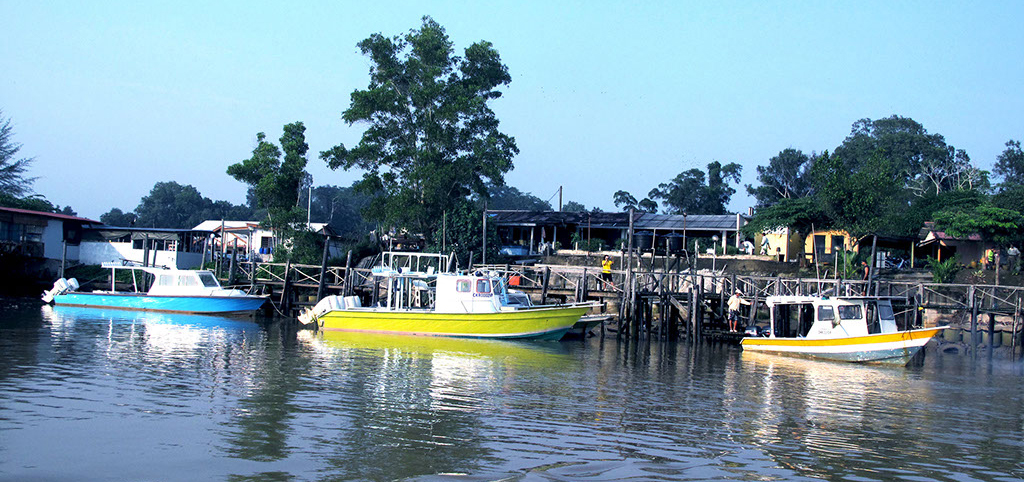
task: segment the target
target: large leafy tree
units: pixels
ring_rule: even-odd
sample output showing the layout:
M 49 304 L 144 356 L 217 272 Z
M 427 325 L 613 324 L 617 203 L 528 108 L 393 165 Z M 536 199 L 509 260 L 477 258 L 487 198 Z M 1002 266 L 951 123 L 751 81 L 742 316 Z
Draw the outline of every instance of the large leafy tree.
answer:
M 352 92 L 350 105 L 341 116 L 349 124 L 361 123 L 367 126 L 358 145 L 350 149 L 342 144 L 321 153 L 320 157 L 333 169 L 363 169 L 364 175 L 357 188 L 374 196 L 365 213 L 369 219 L 424 234 L 430 239 L 444 213 L 464 212 L 463 202 L 473 194 L 484 199 L 488 194 L 488 183 L 498 186 L 504 184 L 504 174 L 513 168 L 512 160 L 518 151 L 514 138 L 498 131 L 499 121 L 488 104 L 502 95 L 497 89 L 512 80 L 491 42 L 481 41 L 468 46 L 461 57 L 454 55 L 453 45 L 442 26 L 429 17 L 423 17 L 421 26 L 403 36 L 387 37 L 376 33 L 357 45 L 371 61 L 369 87 Z
M 489 198 L 488 205 L 488 209 L 501 210 L 519 210 L 548 211 L 552 210 L 551 204 L 547 201 L 541 199 L 529 193 L 525 193 L 514 187 L 506 185 L 497 185 L 489 184 L 488 189 Z
M 812 158 L 799 150 L 788 148 L 771 158 L 768 165 L 757 167 L 757 176 L 760 186 L 746 185 L 747 192 L 757 199 L 757 206 L 761 207 L 773 205 L 783 199 L 794 199 L 804 197 L 811 193 L 811 185 L 809 173 L 812 162 Z
M 284 126 L 280 140 L 281 148 L 268 141 L 265 134 L 261 132 L 257 134 L 257 145 L 254 149 L 251 157 L 228 167 L 227 173 L 237 180 L 247 184 L 251 187 L 254 198 L 258 207 L 266 210 L 267 214 L 266 225 L 274 229 L 297 229 L 296 224 L 306 220 L 305 206 L 299 204 L 299 193 L 308 175 L 305 170 L 308 147 L 304 137 L 305 128 L 302 122 L 295 122 Z M 281 159 L 283 149 L 285 159 Z
M 972 165 L 966 153 L 946 144 L 944 137 L 936 133 L 930 133 L 919 123 L 910 118 L 894 115 L 890 117 L 876 120 L 862 119 L 854 123 L 850 134 L 833 154 L 842 160 L 849 171 L 856 172 L 865 164 L 879 157 L 886 159 L 892 168 L 896 180 L 911 193 L 921 196 L 956 189 L 984 189 L 987 185 L 987 175 Z
M 351 240 L 359 240 L 366 236 L 373 226 L 362 218 L 361 211 L 371 202 L 369 197 L 356 191 L 353 187 L 341 187 L 329 185 L 312 188 L 312 200 L 310 204 L 310 221 L 328 224 L 334 231 L 342 236 Z M 308 200 L 308 191 L 304 190 L 300 194 L 299 205 L 305 205 Z
M 1005 188 L 1017 185 L 1024 185 L 1024 151 L 1022 151 L 1020 142 L 1015 140 L 1011 140 L 1006 143 L 1006 149 L 998 156 L 993 170 L 996 175 L 1000 176 L 1001 180 L 1001 187 Z
M 100 217 L 101 222 L 115 226 L 128 226 L 133 224 L 139 227 L 168 228 L 184 229 L 193 227 L 206 220 L 216 219 L 245 220 L 252 220 L 252 210 L 245 206 L 235 205 L 226 201 L 214 201 L 201 195 L 195 187 L 190 185 L 182 185 L 173 181 L 156 183 L 148 195 L 142 197 L 134 212 L 124 212 L 115 207 Z
M 31 186 L 35 178 L 26 177 L 27 168 L 33 163 L 33 158 L 19 158 L 18 154 L 22 145 L 13 141 L 13 129 L 9 118 L 5 118 L 0 110 L 0 195 L 16 198 L 26 196 L 32 192 Z
M 635 197 L 628 192 L 623 190 L 614 192 L 613 199 L 615 206 L 623 211 L 627 211 L 631 208 L 638 212 L 657 213 L 658 204 L 649 198 L 645 198 L 638 202 Z
M 831 155 L 826 151 L 815 159 L 812 169 L 813 186 L 819 207 L 835 227 L 847 230 L 851 234 L 858 237 L 869 234 L 875 234 L 900 230 L 899 215 L 907 209 L 900 195 L 901 188 L 895 166 L 888 159 L 877 154 L 859 163 L 854 169 L 837 155 Z M 911 226 L 915 230 L 920 226 Z
M 736 190 L 730 185 L 739 183 L 742 166 L 734 163 L 723 165 L 716 160 L 707 165 L 707 177 L 700 169 L 691 169 L 681 173 L 667 183 L 663 183 L 648 193 L 651 199 L 660 200 L 667 214 L 727 214 L 727 205 Z

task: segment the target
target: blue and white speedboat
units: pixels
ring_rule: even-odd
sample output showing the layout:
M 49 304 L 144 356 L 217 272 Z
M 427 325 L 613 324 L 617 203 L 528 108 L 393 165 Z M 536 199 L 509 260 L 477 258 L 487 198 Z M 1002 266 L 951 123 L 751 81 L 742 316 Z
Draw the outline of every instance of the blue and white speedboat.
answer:
M 117 264 L 103 264 L 105 268 L 111 268 L 111 289 L 107 291 L 80 292 L 78 282 L 74 278 L 57 280 L 52 290 L 45 291 L 42 298 L 44 302 L 68 306 L 97 307 L 132 310 L 180 313 L 215 314 L 251 314 L 261 307 L 269 297 L 264 295 L 250 295 L 241 290 L 222 288 L 212 272 L 205 270 L 182 270 L 158 267 L 128 266 Z M 114 286 L 118 270 L 130 270 L 134 291 L 117 291 Z M 140 283 L 152 286 L 145 293 L 139 290 Z

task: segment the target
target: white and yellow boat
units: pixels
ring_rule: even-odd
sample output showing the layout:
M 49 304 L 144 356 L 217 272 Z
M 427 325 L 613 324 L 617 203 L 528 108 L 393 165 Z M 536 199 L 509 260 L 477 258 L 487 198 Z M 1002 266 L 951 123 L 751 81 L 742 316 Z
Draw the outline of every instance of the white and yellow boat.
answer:
M 478 338 L 559 340 L 594 304 L 537 305 L 533 306 L 510 294 L 504 280 L 497 276 L 484 273 L 465 274 L 437 272 L 448 265 L 447 256 L 433 254 L 385 253 L 383 266 L 373 269 L 373 275 L 386 286 L 384 299 L 365 307 L 357 296 L 328 296 L 301 315 L 299 320 L 306 324 L 316 323 L 318 328 L 327 331 L 350 331 Z
M 876 297 L 770 296 L 765 300 L 770 312 L 770 324 L 768 337 L 746 337 L 741 342 L 744 350 L 853 362 L 874 363 L 905 364 L 933 337 L 947 326 L 910 330 L 898 330 L 890 298 Z

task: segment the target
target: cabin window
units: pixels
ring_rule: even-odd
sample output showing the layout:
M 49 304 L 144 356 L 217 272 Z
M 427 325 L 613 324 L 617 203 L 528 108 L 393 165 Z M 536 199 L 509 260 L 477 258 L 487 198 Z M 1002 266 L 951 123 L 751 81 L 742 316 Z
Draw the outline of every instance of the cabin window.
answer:
M 776 336 L 790 338 L 807 336 L 813 324 L 814 308 L 812 304 L 781 304 L 776 306 L 773 312 L 773 324 Z
M 198 275 L 204 287 L 211 288 L 215 288 L 220 287 L 212 273 L 208 272 L 199 272 Z
M 163 286 L 174 286 L 174 276 L 170 275 L 159 275 L 158 285 Z
M 487 294 L 491 293 L 490 281 L 485 279 L 480 279 L 482 280 L 477 280 L 476 289 L 476 293 Z
M 198 282 L 193 276 L 189 275 L 178 276 L 178 286 L 182 286 L 191 287 L 198 286 Z
M 456 284 L 456 292 L 471 292 L 471 284 L 469 280 L 463 279 L 459 279 Z
M 894 316 L 891 305 L 887 303 L 880 303 L 877 305 L 880 319 L 886 320 L 890 320 L 894 319 Z
M 879 311 L 876 304 L 873 301 L 866 306 L 867 321 L 867 329 L 869 334 L 876 334 L 881 333 L 881 328 L 879 318 Z
M 818 319 L 822 321 L 830 321 L 834 320 L 835 316 L 833 307 L 829 305 L 830 306 L 818 306 Z
M 838 308 L 840 319 L 845 320 L 858 320 L 862 318 L 862 313 L 860 305 L 839 305 Z

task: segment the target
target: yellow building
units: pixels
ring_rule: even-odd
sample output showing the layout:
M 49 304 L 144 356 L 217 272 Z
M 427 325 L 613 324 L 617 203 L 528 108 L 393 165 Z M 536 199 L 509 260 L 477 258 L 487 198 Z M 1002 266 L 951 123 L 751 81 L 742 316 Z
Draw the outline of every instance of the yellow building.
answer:
M 808 261 L 818 259 L 823 262 L 833 262 L 836 253 L 842 253 L 844 249 L 855 252 L 859 249 L 855 238 L 851 237 L 847 232 L 839 230 L 817 230 L 806 236 L 790 228 L 781 228 L 757 235 L 755 241 L 758 247 L 758 254 L 771 256 L 780 261 L 798 262 L 802 258 Z

